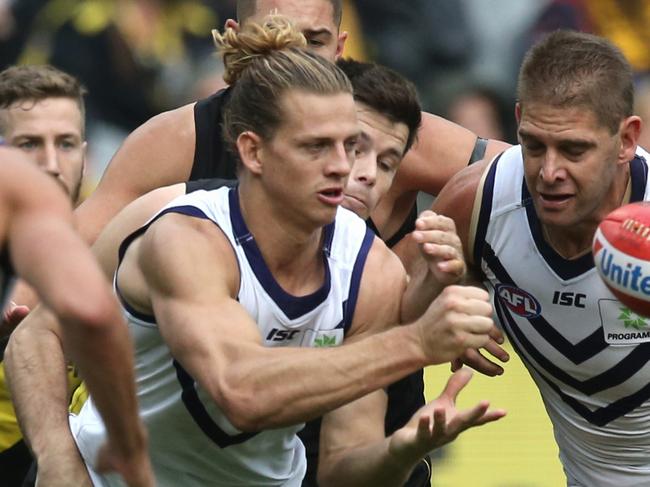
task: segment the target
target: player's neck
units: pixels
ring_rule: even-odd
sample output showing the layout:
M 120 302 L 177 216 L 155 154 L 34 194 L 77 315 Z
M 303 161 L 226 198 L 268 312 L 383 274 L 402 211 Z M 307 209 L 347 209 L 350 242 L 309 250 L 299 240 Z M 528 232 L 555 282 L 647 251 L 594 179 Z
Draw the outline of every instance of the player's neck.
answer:
M 273 206 L 264 201 L 258 201 L 257 194 L 251 194 L 247 192 L 243 198 L 240 192 L 240 204 L 243 218 L 250 232 L 253 236 L 266 264 L 273 276 L 283 289 L 290 294 L 297 296 L 310 294 L 318 289 L 322 285 L 324 277 L 324 269 L 322 256 L 322 227 L 317 227 L 310 229 L 305 225 L 295 224 L 286 214 L 280 215 Z
M 591 245 L 593 237 L 593 232 L 588 232 L 580 231 L 574 232 L 563 229 L 556 229 L 542 225 L 543 234 L 546 241 L 553 249 L 558 254 L 565 259 L 570 260 L 579 258 L 591 251 Z

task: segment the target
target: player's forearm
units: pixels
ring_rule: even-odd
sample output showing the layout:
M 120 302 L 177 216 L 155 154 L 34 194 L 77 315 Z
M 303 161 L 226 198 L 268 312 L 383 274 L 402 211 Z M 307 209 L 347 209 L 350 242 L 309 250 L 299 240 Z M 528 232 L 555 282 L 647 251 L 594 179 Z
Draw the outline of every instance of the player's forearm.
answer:
M 386 386 L 426 365 L 415 325 L 394 328 L 386 332 L 344 346 L 321 349 L 297 348 L 272 348 L 235 344 L 224 354 L 224 372 L 218 375 L 218 384 L 213 383 L 214 377 L 206 377 L 208 387 L 212 387 L 212 394 L 234 424 L 241 429 L 250 431 L 290 425 L 318 417 L 331 410 L 373 391 Z
M 8 383 L 17 418 L 24 436 L 38 461 L 46 454 L 68 454 L 78 456 L 77 450 L 68 425 L 68 407 L 66 366 L 61 344 L 57 335 L 48 329 L 30 327 L 32 320 L 51 319 L 42 307 L 32 313 L 14 332 L 6 349 L 4 363 Z
M 329 458 L 325 457 L 320 459 L 318 471 L 318 485 L 322 487 L 355 487 L 361 485 L 366 485 L 376 487 L 391 487 L 404 485 L 413 469 L 422 458 L 418 456 L 411 458 L 401 457 L 397 458 L 389 451 L 389 437 L 366 446 L 347 450 L 343 453 Z
M 112 446 L 127 454 L 134 451 L 139 451 L 146 446 L 146 437 L 139 417 L 134 382 L 133 350 L 128 331 L 115 306 L 108 306 L 104 319 L 97 323 L 89 324 L 87 320 L 68 319 L 64 333 L 64 340 L 68 354 L 77 366 L 104 421 Z

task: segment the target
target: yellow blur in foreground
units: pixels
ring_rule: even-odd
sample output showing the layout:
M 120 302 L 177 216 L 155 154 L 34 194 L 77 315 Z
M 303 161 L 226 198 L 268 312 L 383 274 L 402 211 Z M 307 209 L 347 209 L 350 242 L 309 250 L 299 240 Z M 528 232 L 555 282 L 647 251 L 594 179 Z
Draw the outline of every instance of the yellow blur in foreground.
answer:
M 495 423 L 465 431 L 459 438 L 444 449 L 440 459 L 434 458 L 432 487 L 561 487 L 567 484 L 560 464 L 551 426 L 538 391 L 524 366 L 509 344 L 506 348 L 511 359 L 504 367 L 504 376 L 491 378 L 475 373 L 465 390 L 461 392 L 458 403 L 461 408 L 469 407 L 484 399 L 489 400 L 492 407 L 507 409 L 508 415 Z M 437 396 L 451 373 L 448 364 L 425 369 L 425 393 L 428 400 Z

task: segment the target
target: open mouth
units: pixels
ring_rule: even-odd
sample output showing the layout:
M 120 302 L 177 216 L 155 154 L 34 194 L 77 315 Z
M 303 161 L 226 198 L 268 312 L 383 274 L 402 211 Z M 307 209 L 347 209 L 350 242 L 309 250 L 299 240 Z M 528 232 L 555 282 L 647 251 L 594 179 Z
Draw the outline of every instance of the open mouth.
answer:
M 340 204 L 343 200 L 344 196 L 342 189 L 326 189 L 318 193 L 318 198 L 326 204 L 336 206 Z
M 540 198 L 545 206 L 558 206 L 563 204 L 569 201 L 574 195 L 568 194 L 557 194 L 539 193 Z

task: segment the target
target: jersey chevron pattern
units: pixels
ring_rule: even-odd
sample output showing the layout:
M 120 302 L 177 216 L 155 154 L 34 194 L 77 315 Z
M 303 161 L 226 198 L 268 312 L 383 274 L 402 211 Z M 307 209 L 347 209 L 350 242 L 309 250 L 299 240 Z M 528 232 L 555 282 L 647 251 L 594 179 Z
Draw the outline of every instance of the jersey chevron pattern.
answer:
M 136 353 L 136 379 L 141 415 L 148 429 L 152 462 L 159 487 L 231 486 L 235 485 L 300 486 L 306 467 L 304 447 L 296 435 L 302 425 L 244 434 L 235 428 L 210 397 L 171 354 L 157 327 L 155 317 L 142 314 L 133 309 L 122 299 L 122 305 L 133 336 Z M 269 347 L 306 347 L 333 346 L 341 343 L 353 317 L 362 272 L 374 235 L 354 213 L 339 208 L 335 221 L 324 229 L 322 253 L 325 265 L 325 278 L 322 287 L 308 296 L 297 297 L 287 294 L 273 278 L 241 214 L 237 188 L 224 187 L 213 191 L 200 190 L 177 198 L 148 224 L 125 240 L 120 250 L 120 260 L 130 243 L 158 218 L 169 213 L 177 213 L 213 221 L 221 229 L 233 247 L 240 269 L 240 286 L 237 299 L 257 324 L 264 344 Z M 71 425 L 84 460 L 92 469 L 97 450 L 103 440 L 105 432 L 91 398 L 76 417 L 71 416 Z M 91 472 L 97 485 L 123 485 L 112 476 L 99 476 Z
M 491 162 L 484 176 L 473 253 L 474 262 L 480 265 L 490 291 L 498 320 L 538 386 L 553 425 L 561 459 L 570 482 L 580 486 L 614 485 L 618 487 L 650 484 L 650 332 L 650 320 L 637 316 L 618 301 L 605 285 L 597 273 L 591 253 L 569 260 L 564 259 L 546 243 L 524 180 L 521 148 L 516 145 Z M 648 153 L 640 148 L 630 164 L 629 201 L 648 200 Z

